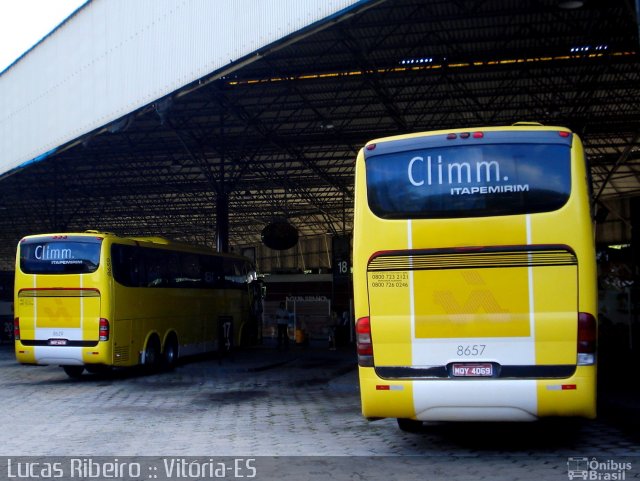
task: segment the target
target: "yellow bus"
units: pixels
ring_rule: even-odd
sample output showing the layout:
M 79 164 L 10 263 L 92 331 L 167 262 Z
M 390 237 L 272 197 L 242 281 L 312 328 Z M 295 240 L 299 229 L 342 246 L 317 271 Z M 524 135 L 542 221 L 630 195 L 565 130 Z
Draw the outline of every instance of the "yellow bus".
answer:
M 513 126 L 426 132 L 369 141 L 356 158 L 353 268 L 357 342 L 362 412 L 366 418 L 397 418 L 400 429 L 413 430 L 424 421 L 524 421 L 553 416 L 596 417 L 596 338 L 597 293 L 594 236 L 590 204 L 590 185 L 582 144 L 578 136 L 566 128 L 517 123 Z
M 258 327 L 251 325 L 251 281 L 255 279 L 255 272 L 250 261 L 244 257 L 217 253 L 207 249 L 169 241 L 162 238 L 127 238 L 108 233 L 87 231 L 83 233 L 64 233 L 28 236 L 20 241 L 17 249 L 15 285 L 15 352 L 17 360 L 22 364 L 60 365 L 70 377 L 78 377 L 85 371 L 94 372 L 110 367 L 142 365 L 152 370 L 162 367 L 172 368 L 179 357 L 239 345 L 241 336 Z

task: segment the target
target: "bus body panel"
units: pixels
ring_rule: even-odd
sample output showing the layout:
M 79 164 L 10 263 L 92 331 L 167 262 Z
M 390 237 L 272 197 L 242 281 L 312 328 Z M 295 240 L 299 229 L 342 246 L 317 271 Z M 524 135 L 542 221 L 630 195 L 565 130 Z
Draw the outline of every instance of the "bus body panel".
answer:
M 115 318 L 113 324 L 113 364 L 116 366 L 130 366 L 138 363 L 137 352 L 134 348 L 133 323 L 132 319 L 121 319 Z
M 369 207 L 365 149 L 359 153 L 356 165 L 356 199 L 354 209 L 354 301 L 356 318 L 369 318 L 373 366 L 359 366 L 363 416 L 370 418 L 391 417 L 424 420 L 531 420 L 546 416 L 570 416 L 595 417 L 595 365 L 577 365 L 578 312 L 597 314 L 593 231 L 588 208 L 589 190 L 582 146 L 575 134 L 571 140 L 571 194 L 561 207 L 531 214 L 449 218 L 386 219 L 374 214 Z M 454 365 L 493 365 L 492 377 L 455 377 L 452 373 Z M 375 140 L 367 145 L 399 141 L 419 147 L 422 138 L 446 135 L 446 131 Z M 561 130 L 555 127 L 479 129 L 488 131 Z M 427 177 L 415 177 L 415 185 L 426 182 Z M 391 145 L 385 151 L 401 151 Z
M 597 412 L 597 396 L 596 392 L 597 368 L 593 365 L 589 366 L 577 366 L 575 374 L 571 378 L 564 380 L 541 380 L 537 382 L 538 416 L 542 417 L 555 416 L 561 416 L 582 417 L 595 420 Z
M 434 267 L 428 270 L 382 270 L 368 272 L 369 297 L 374 355 L 377 366 L 445 366 L 456 361 L 478 361 L 498 363 L 502 365 L 560 364 L 574 364 L 576 356 L 577 280 L 576 266 L 505 267 L 487 266 L 475 269 L 443 268 Z M 408 345 L 412 345 L 412 358 L 400 354 Z M 468 346 L 476 346 L 471 353 L 464 353 Z M 417 265 L 418 255 L 408 259 Z M 518 257 L 533 255 L 522 252 Z
M 144 349 L 149 334 L 153 329 L 163 344 L 170 333 L 175 333 L 179 341 L 179 356 L 185 356 L 211 351 L 218 348 L 217 333 L 218 319 L 222 317 L 232 318 L 236 331 L 240 329 L 240 322 L 248 317 L 248 309 L 244 309 L 243 298 L 245 294 L 241 292 L 194 289 L 174 290 L 152 289 L 140 292 L 117 285 L 114 289 L 114 296 L 117 300 L 114 315 L 115 322 L 114 331 L 115 340 L 114 345 L 115 354 L 114 363 L 120 365 L 134 365 L 138 363 Z
M 390 417 L 415 419 L 416 415 L 416 409 L 414 405 L 414 386 L 417 384 L 409 380 L 393 380 L 383 379 L 378 376 L 373 368 L 367 367 L 359 367 L 359 379 L 361 398 L 362 413 L 364 417 L 375 419 L 376 418 L 386 418 Z
M 16 349 L 17 360 L 25 363 L 78 365 L 86 363 L 102 363 L 110 361 L 107 346 L 99 346 L 99 324 L 102 312 L 101 301 L 101 292 L 96 288 L 84 288 L 83 284 L 87 282 L 91 285 L 91 280 L 85 275 L 70 275 L 30 276 L 32 288 L 22 287 L 17 290 L 17 315 L 20 319 L 21 337 Z

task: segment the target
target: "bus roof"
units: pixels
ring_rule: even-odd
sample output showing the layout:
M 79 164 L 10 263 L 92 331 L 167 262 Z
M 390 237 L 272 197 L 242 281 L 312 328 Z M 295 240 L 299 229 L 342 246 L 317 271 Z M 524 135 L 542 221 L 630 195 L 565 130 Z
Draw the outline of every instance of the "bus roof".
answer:
M 546 126 L 536 122 L 517 122 L 512 125 L 506 126 L 482 127 L 484 126 L 453 128 L 444 130 L 424 131 L 379 138 L 374 139 L 369 141 L 365 144 L 365 148 L 370 145 L 382 142 L 387 142 L 426 136 L 444 135 L 452 133 L 469 132 L 512 131 L 559 131 L 572 132 L 569 128 L 560 126 Z

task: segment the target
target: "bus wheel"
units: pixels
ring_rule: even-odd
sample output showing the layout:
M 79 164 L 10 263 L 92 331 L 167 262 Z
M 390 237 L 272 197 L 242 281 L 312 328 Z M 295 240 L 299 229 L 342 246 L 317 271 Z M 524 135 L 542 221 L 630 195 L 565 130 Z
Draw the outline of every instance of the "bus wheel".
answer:
M 178 343 L 176 338 L 173 334 L 166 340 L 163 356 L 163 366 L 166 370 L 170 370 L 174 369 L 177 363 L 178 355 Z
M 161 360 L 160 347 L 160 343 L 157 337 L 153 336 L 148 340 L 147 345 L 145 350 L 144 363 L 145 369 L 151 372 L 156 371 L 159 367 Z
M 402 431 L 409 432 L 413 433 L 420 432 L 423 426 L 423 422 L 421 421 L 405 418 L 398 418 L 397 421 L 399 427 Z
M 62 366 L 63 369 L 66 374 L 71 378 L 76 379 L 80 378 L 84 370 L 84 366 L 81 366 L 72 365 L 68 366 Z

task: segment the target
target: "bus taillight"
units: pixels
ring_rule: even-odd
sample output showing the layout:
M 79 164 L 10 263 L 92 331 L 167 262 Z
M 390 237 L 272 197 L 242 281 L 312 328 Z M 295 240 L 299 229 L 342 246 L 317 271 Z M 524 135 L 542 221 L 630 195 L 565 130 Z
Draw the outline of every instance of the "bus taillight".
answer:
M 597 323 L 595 317 L 589 313 L 579 312 L 578 315 L 578 343 L 577 347 L 578 355 L 577 365 L 590 365 L 595 364 L 596 351 L 597 345 Z
M 459 138 L 462 139 L 470 139 L 468 138 L 480 139 L 484 138 L 484 132 L 478 131 L 472 133 L 468 132 L 463 132 L 458 134 L 454 133 L 450 133 L 446 135 L 446 139 L 449 140 L 455 140 Z
M 20 334 L 19 319 L 17 316 L 14 320 L 14 340 L 20 340 Z
M 363 367 L 373 367 L 373 349 L 371 336 L 370 321 L 369 317 L 363 317 L 358 320 L 356 324 L 357 347 L 358 359 L 358 364 Z
M 109 322 L 108 320 L 104 318 L 100 318 L 99 325 L 99 340 L 102 341 L 108 341 L 109 339 L 110 329 Z

